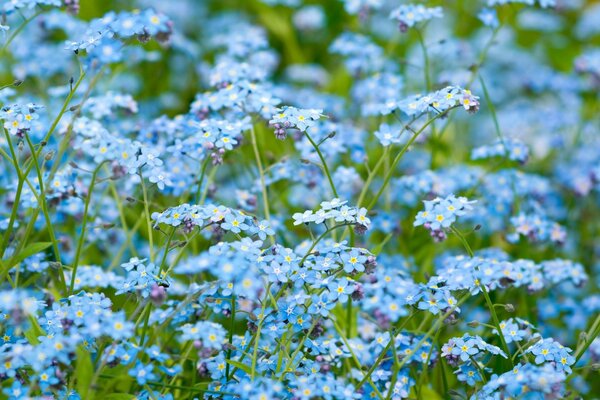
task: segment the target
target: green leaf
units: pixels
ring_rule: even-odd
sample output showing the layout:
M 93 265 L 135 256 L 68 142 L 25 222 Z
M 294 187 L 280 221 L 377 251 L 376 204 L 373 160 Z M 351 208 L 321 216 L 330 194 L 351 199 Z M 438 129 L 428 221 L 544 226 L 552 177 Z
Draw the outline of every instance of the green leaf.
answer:
M 103 396 L 103 399 L 108 400 L 131 400 L 135 398 L 133 395 L 124 393 L 113 393 Z
M 94 371 L 94 367 L 91 358 L 90 353 L 83 347 L 81 346 L 76 349 L 77 360 L 76 363 L 75 375 L 77 380 L 76 387 L 79 394 L 82 398 L 87 399 L 91 399 L 92 397 L 87 395 L 88 393 L 93 376 Z
M 29 257 L 42 251 L 51 246 L 52 246 L 52 242 L 37 242 L 39 243 L 34 243 L 28 246 L 24 249 L 17 255 L 12 258 L 8 263 L 8 267 L 9 269 L 20 262 Z
M 428 386 L 424 385 L 423 385 L 420 390 L 421 398 L 431 400 L 442 400 L 442 398 L 438 393 Z
M 251 368 L 250 366 L 240 362 L 232 360 L 226 360 L 227 363 L 233 366 L 238 369 L 243 371 L 249 375 L 251 374 Z
M 28 319 L 30 320 L 31 326 L 24 334 L 24 335 L 28 340 L 30 344 L 35 345 L 39 344 L 40 342 L 37 338 L 46 334 L 39 324 L 36 318 L 30 315 Z

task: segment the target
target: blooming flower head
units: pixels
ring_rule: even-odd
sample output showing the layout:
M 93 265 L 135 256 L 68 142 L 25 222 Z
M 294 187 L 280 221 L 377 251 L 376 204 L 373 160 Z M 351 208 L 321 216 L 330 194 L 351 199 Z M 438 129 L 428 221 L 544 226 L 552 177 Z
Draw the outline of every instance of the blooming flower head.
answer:
M 457 219 L 457 217 L 465 215 L 469 211 L 473 209 L 472 204 L 477 201 L 470 201 L 464 197 L 457 197 L 450 195 L 445 198 L 436 198 L 430 201 L 424 201 L 425 206 L 425 210 L 418 213 L 415 219 L 414 226 L 418 226 L 423 225 L 434 234 L 450 227 Z
M 269 123 L 271 125 L 275 128 L 275 133 L 278 139 L 284 139 L 286 136 L 286 131 L 289 129 L 296 129 L 302 132 L 304 132 L 310 127 L 314 126 L 316 121 L 320 119 L 322 115 L 322 110 L 316 109 L 301 109 L 288 106 L 284 106 L 276 111 Z
M 405 32 L 419 22 L 425 21 L 434 18 L 443 18 L 443 12 L 441 7 L 426 7 L 421 4 L 406 4 L 399 7 L 391 12 L 390 17 L 391 18 L 399 22 L 401 31 Z

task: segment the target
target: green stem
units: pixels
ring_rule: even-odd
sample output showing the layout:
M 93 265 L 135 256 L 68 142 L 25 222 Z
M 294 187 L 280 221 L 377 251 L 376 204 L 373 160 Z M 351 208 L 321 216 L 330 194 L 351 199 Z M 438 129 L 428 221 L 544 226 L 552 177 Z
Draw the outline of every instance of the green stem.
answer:
M 435 345 L 438 341 L 441 331 L 441 329 L 436 332 L 436 333 L 433 339 L 426 361 L 423 365 L 424 365 L 424 370 L 421 375 L 419 381 L 419 387 L 422 387 L 425 379 L 427 368 L 429 364 L 433 350 Z M 388 395 L 387 399 L 391 398 L 393 387 L 391 387 L 389 392 Z M 396 374 L 400 371 L 395 371 L 395 375 Z
M 250 132 L 251 134 L 251 140 L 258 170 L 259 170 L 259 177 L 260 181 L 263 204 L 263 208 L 265 217 L 267 221 L 270 221 L 270 210 L 268 194 L 265 177 L 265 173 L 262 162 L 258 145 L 254 124 L 252 124 Z M 269 238 L 272 245 L 276 244 L 275 243 L 275 239 L 273 235 L 269 235 Z
M 511 365 L 511 368 L 514 368 L 514 364 L 511 357 L 511 354 L 500 326 L 499 318 L 498 317 L 486 287 L 484 285 L 480 285 L 483 294 L 487 305 L 490 311 L 494 325 L 497 331 L 502 345 L 508 359 Z
M 144 209 L 145 215 L 148 234 L 149 248 L 149 256 L 150 262 L 154 262 L 153 232 L 150 212 L 149 211 L 149 204 L 147 190 L 141 169 L 141 168 L 137 171 L 140 178 L 142 190 L 144 205 Z
M 176 227 L 173 227 L 167 239 L 167 240 L 161 261 L 160 265 L 159 266 L 159 278 L 163 278 L 162 274 L 168 253 L 169 252 L 172 240 L 176 231 Z
M 386 354 L 393 344 L 394 343 L 391 339 L 380 353 L 375 361 L 372 365 L 368 370 L 366 374 L 356 387 L 361 388 L 367 381 L 370 377 L 374 371 L 380 364 L 384 358 Z M 390 332 L 390 337 L 394 336 L 404 328 L 413 317 L 416 313 L 411 313 L 403 322 L 398 328 Z
M 271 287 L 271 283 L 269 283 L 266 288 L 266 293 L 262 305 L 260 319 L 258 323 L 257 329 L 256 336 L 254 343 L 253 353 L 251 363 L 251 380 L 253 381 L 255 376 L 257 357 L 258 359 L 258 350 L 262 325 L 265 319 L 264 313 L 265 313 L 268 296 Z
M 33 157 L 33 161 L 37 174 L 39 185 L 40 195 L 38 199 L 43 214 L 45 218 L 48 232 L 51 240 L 56 262 L 58 263 L 60 281 L 62 285 L 62 291 L 66 294 L 67 287 L 59 249 L 51 219 L 49 214 L 44 185 L 44 182 L 42 172 L 37 157 L 34 156 L 35 152 L 34 146 L 28 134 L 24 134 Z
M 478 73 L 490 49 L 494 42 L 494 40 L 501 27 L 501 26 L 494 30 L 490 38 L 484 47 L 481 53 L 477 63 L 472 70 L 470 78 L 466 86 L 466 89 L 470 89 L 478 75 Z M 444 125 L 440 131 L 438 135 L 438 141 L 450 125 L 452 121 L 452 115 Z
M 451 308 L 445 313 L 439 317 L 436 321 L 421 339 L 417 343 L 414 348 L 411 349 L 413 354 L 417 352 L 421 348 L 425 341 L 441 328 L 443 321 L 453 313 L 455 309 L 463 303 L 470 297 L 470 293 L 466 293 L 457 303 L 456 305 Z M 398 367 L 398 372 L 410 361 L 411 357 L 405 357 L 400 363 Z M 362 384 L 367 381 L 364 377 L 363 380 L 355 387 L 362 387 Z M 389 348 L 390 342 L 384 351 L 380 354 L 381 358 Z M 377 361 L 372 369 L 374 370 L 377 366 Z M 381 360 L 378 359 L 380 363 Z
M 359 196 L 357 203 L 357 207 L 360 207 L 363 203 L 365 197 L 372 182 L 380 168 L 384 165 L 385 161 L 387 160 L 390 147 L 385 147 L 382 155 L 376 164 L 370 172 L 364 185 Z
M 591 344 L 600 333 L 600 313 L 594 321 L 591 328 L 590 328 L 585 336 L 585 340 L 581 344 L 576 350 L 574 356 L 576 360 L 575 363 L 577 363 Z
M 207 155 L 205 159 L 202 163 L 201 170 L 199 178 L 198 185 L 195 198 L 196 202 L 199 202 L 200 200 L 202 185 L 207 167 L 210 160 L 210 156 Z
M 482 87 L 483 94 L 491 114 L 493 121 L 495 129 L 496 134 L 498 137 L 503 147 L 507 158 L 509 155 L 509 151 L 507 147 L 503 136 L 500 128 L 495 108 L 483 79 L 484 78 L 479 74 L 479 80 Z
M 250 131 L 251 135 L 251 140 L 258 170 L 259 170 L 261 189 L 263 201 L 263 207 L 265 218 L 270 221 L 270 210 L 269 203 L 268 194 L 266 186 L 264 170 L 262 163 L 255 131 L 253 124 Z
M 314 241 L 301 260 L 299 264 L 301 266 L 302 266 L 307 257 L 311 254 L 312 251 L 316 246 L 329 232 L 333 231 L 338 228 L 348 226 L 353 224 L 348 223 L 344 223 L 344 224 L 335 225 L 325 231 Z
M 499 319 L 486 287 L 482 284 L 478 284 L 484 296 L 487 305 L 489 310 L 496 329 L 498 333 L 502 346 L 511 365 L 511 368 L 514 368 L 514 364 L 511 357 L 511 354 L 501 329 Z M 452 226 L 451 225 L 451 229 L 457 236 L 461 241 L 467 252 L 472 259 L 474 254 L 468 242 L 464 236 L 459 230 Z
M 289 372 L 293 372 L 293 369 L 290 369 L 291 366 L 299 352 L 301 351 L 304 346 L 306 339 L 308 339 L 314 328 L 319 320 L 318 318 L 315 318 L 306 334 L 303 334 L 301 339 L 297 347 L 288 360 L 278 380 L 280 382 L 284 379 L 285 375 Z
M 419 130 L 415 132 L 411 138 L 402 149 L 398 154 L 393 161 L 390 169 L 386 175 L 383 183 L 376 195 L 369 204 L 367 209 L 371 210 L 377 202 L 380 197 L 389 183 L 395 171 L 397 165 L 401 159 L 408 149 L 423 131 L 432 123 L 437 119 L 444 115 L 448 113 L 452 108 L 449 108 L 443 112 L 438 114 L 432 118 L 427 121 Z
M 472 364 L 475 366 L 478 371 L 478 372 L 482 379 L 484 385 L 485 384 L 487 383 L 487 379 L 485 375 L 485 373 L 483 369 L 477 360 L 474 359 L 473 356 L 469 356 L 470 359 Z
M 235 295 L 233 295 L 231 299 L 231 306 L 230 327 L 228 340 L 229 344 L 229 347 L 227 351 L 227 360 L 231 360 L 231 350 L 233 346 L 233 335 L 235 328 L 236 301 Z M 228 377 L 229 373 L 230 364 L 226 362 L 226 372 L 225 376 Z
M 14 201 L 9 220 L 8 226 L 4 234 L 1 246 L 0 247 L 0 261 L 4 255 L 6 249 L 15 223 L 19 206 L 21 194 L 24 183 L 24 175 L 18 164 L 18 159 L 13 146 L 10 136 L 6 130 L 2 128 L 4 132 L 10 151 L 18 178 L 18 181 Z
M 360 362 L 356 356 L 343 332 L 335 320 L 332 320 L 335 328 L 342 341 L 347 348 L 350 353 L 353 360 L 356 366 L 359 370 L 363 370 Z M 370 377 L 367 377 L 367 381 L 371 386 L 375 392 L 378 397 L 382 400 L 384 399 L 382 394 L 374 383 Z M 361 388 L 358 385 L 357 388 Z M 392 342 L 392 340 L 389 341 Z
M 457 236 L 463 245 L 469 256 L 472 258 L 474 257 L 474 253 L 471 248 L 468 242 L 464 236 L 458 229 L 453 226 L 449 227 L 453 233 Z
M 52 134 L 65 112 L 67 107 L 80 84 L 85 76 L 85 71 L 84 73 L 80 66 L 80 77 L 74 85 L 62 106 L 61 110 L 53 122 L 51 127 L 41 142 L 37 151 L 35 157 L 39 158 L 42 150 Z M 29 222 L 26 228 L 25 234 L 15 249 L 15 254 L 18 254 L 25 245 L 32 232 L 40 210 L 39 204 L 30 217 Z M 28 176 L 33 166 L 33 160 L 34 154 L 29 161 L 31 162 L 25 164 L 25 172 L 21 172 L 21 176 Z M 60 164 L 58 162 L 54 164 L 48 177 L 48 181 L 51 181 Z M 5 246 L 3 245 L 0 249 L 0 260 L 4 254 Z M 88 93 L 94 85 L 94 81 L 88 88 Z M 0 281 L 3 280 L 4 273 L 0 273 Z M 59 150 L 58 160 L 62 158 L 62 154 Z M 66 135 L 62 142 L 65 142 L 68 135 Z M 72 121 L 69 129 L 72 129 L 73 123 Z M 12 230 L 12 225 L 9 225 L 9 230 Z M 81 109 L 82 102 L 80 105 L 79 110 Z
M 34 14 L 21 23 L 21 24 L 18 28 L 14 30 L 10 37 L 7 40 L 3 46 L 0 52 L 0 54 L 4 54 L 4 53 L 8 47 L 20 32 L 34 19 L 38 16 L 42 14 L 45 10 L 44 11 L 43 9 L 38 11 Z
M 415 29 L 419 42 L 421 48 L 423 53 L 424 63 L 424 78 L 426 86 L 426 91 L 430 92 L 432 87 L 431 82 L 429 71 L 430 71 L 430 64 L 427 49 L 425 44 L 424 39 L 419 29 Z
M 96 181 L 97 175 L 100 169 L 104 162 L 102 162 L 97 166 L 93 172 L 87 195 L 85 200 L 84 211 L 81 228 L 81 232 L 76 251 L 72 267 L 72 273 L 71 280 L 69 288 L 69 294 L 73 294 L 75 284 L 76 276 L 82 249 L 83 249 L 83 244 L 85 240 L 85 236 L 89 211 L 89 207 L 91 200 Z
M 349 297 L 348 298 L 346 306 L 346 336 L 350 338 L 351 337 L 352 337 L 353 326 L 352 319 L 352 309 L 353 311 L 352 304 L 352 299 L 353 298 Z
M 314 141 L 309 134 L 305 131 L 304 133 L 307 138 L 313 147 L 316 151 L 321 161 L 323 169 L 326 175 L 330 185 L 333 194 L 335 198 L 339 197 L 332 178 L 331 174 L 324 157 L 318 145 Z

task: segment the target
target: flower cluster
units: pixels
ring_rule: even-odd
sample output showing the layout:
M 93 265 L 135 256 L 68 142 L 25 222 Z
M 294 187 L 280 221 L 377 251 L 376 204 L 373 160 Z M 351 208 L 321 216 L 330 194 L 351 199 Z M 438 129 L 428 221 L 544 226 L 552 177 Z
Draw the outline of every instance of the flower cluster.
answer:
M 294 225 L 307 224 L 312 223 L 317 224 L 321 224 L 332 219 L 335 223 L 350 224 L 355 224 L 359 228 L 365 230 L 369 228 L 371 222 L 367 215 L 367 209 L 363 207 L 360 208 L 347 205 L 347 201 L 336 198 L 330 201 L 325 201 L 320 204 L 321 208 L 316 211 L 308 210 L 302 213 L 293 213 Z
M 31 129 L 32 125 L 39 117 L 37 111 L 41 109 L 41 106 L 33 103 L 30 103 L 25 105 L 19 104 L 3 107 L 0 111 L 0 118 L 3 122 L 4 128 L 12 135 L 22 137 Z
M 296 129 L 301 132 L 305 132 L 309 128 L 315 125 L 315 121 L 319 120 L 322 115 L 322 110 L 314 109 L 297 109 L 299 108 L 285 106 L 285 107 L 277 109 L 271 120 L 268 123 L 275 128 L 275 134 L 277 138 L 282 140 L 286 138 L 288 129 Z
M 518 241 L 519 237 L 522 235 L 533 242 L 551 242 L 555 244 L 562 244 L 565 242 L 567 234 L 565 228 L 555 222 L 550 220 L 542 215 L 536 214 L 531 214 L 519 213 L 519 214 L 511 218 L 510 222 L 514 226 L 515 232 L 508 235 L 507 239 L 513 241 Z
M 441 356 L 446 358 L 449 365 L 459 368 L 455 372 L 459 381 L 465 382 L 470 386 L 475 386 L 477 382 L 481 382 L 484 378 L 481 371 L 483 363 L 480 361 L 486 354 L 493 355 L 499 355 L 504 358 L 508 356 L 498 347 L 489 344 L 479 336 L 473 336 L 465 333 L 462 337 L 453 338 L 443 345 Z
M 124 12 L 118 13 L 108 13 L 103 18 L 91 21 L 90 27 L 85 34 L 83 39 L 79 41 L 70 41 L 66 43 L 66 48 L 75 52 L 84 51 L 91 55 L 96 55 L 95 49 L 99 47 L 103 51 L 98 55 L 100 60 L 106 60 L 106 49 L 115 41 L 114 35 L 124 40 L 131 37 L 137 36 L 140 41 L 147 41 L 150 37 L 154 37 L 158 40 L 163 41 L 167 40 L 171 32 L 170 22 L 166 16 L 155 12 L 154 10 L 148 9 L 144 11 L 136 13 Z
M 599 89 L 600 85 L 599 6 L 591 0 L 487 0 L 479 3 L 441 2 L 254 0 L 245 2 L 132 0 L 128 2 L 92 0 L 9 0 L 1 3 L 0 173 L 0 399 L 260 399 L 291 400 L 461 398 L 474 400 L 587 398 L 600 391 L 594 372 L 600 359 L 599 231 L 600 185 Z
M 530 364 L 526 364 L 515 367 L 512 371 L 506 372 L 500 375 L 494 375 L 490 381 L 484 385 L 480 391 L 470 399 L 483 398 L 512 397 L 517 398 L 525 396 L 531 397 L 538 396 L 549 399 L 558 399 L 563 398 L 565 392 L 564 388 L 565 374 L 557 371 L 551 367 L 546 365 L 540 367 Z
M 165 279 L 166 271 L 161 271 L 160 268 L 152 263 L 146 263 L 146 259 L 131 258 L 128 262 L 121 265 L 124 270 L 127 271 L 127 275 L 118 291 L 115 293 L 120 294 L 134 292 L 140 293 L 142 297 L 147 298 L 155 287 L 162 286 L 169 286 L 169 282 Z
M 461 106 L 466 110 L 470 112 L 475 112 L 479 110 L 479 98 L 475 96 L 468 90 L 458 87 L 448 86 L 448 87 L 426 95 L 414 95 L 401 100 L 391 100 L 384 104 L 379 112 L 385 116 L 392 112 L 399 110 L 408 116 L 417 116 L 423 113 L 432 112 L 441 114 L 452 108 Z
M 529 149 L 527 145 L 520 141 L 515 139 L 502 138 L 489 145 L 485 145 L 480 147 L 474 148 L 471 153 L 471 159 L 478 160 L 496 157 L 505 157 L 510 160 L 525 164 L 529 158 Z
M 426 7 L 421 4 L 407 4 L 399 7 L 391 12 L 390 17 L 398 22 L 402 32 L 406 32 L 410 28 L 416 25 L 417 23 L 435 18 L 443 18 L 443 12 L 441 7 Z
M 457 197 L 450 195 L 444 198 L 437 197 L 430 201 L 424 200 L 425 210 L 419 212 L 415 217 L 414 226 L 423 226 L 430 231 L 432 236 L 439 240 L 443 240 L 445 236 L 444 230 L 449 229 L 459 216 L 463 216 L 469 211 L 473 209 L 472 205 L 477 201 L 470 201 L 464 197 Z
M 535 356 L 535 363 L 538 364 L 548 363 L 556 368 L 556 370 L 570 374 L 572 371 L 570 367 L 575 362 L 575 358 L 571 354 L 572 350 L 563 346 L 551 338 L 546 339 L 542 339 L 524 350 L 527 355 L 529 353 Z

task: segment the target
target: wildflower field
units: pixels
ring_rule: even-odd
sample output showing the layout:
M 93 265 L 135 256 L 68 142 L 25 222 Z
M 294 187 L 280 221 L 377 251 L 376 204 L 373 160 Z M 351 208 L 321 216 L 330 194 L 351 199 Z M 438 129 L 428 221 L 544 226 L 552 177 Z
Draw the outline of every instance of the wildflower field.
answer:
M 600 399 L 600 3 L 592 0 L 65 0 L 0 0 L 0 399 L 249 399 L 253 400 L 412 399 L 426 400 Z

